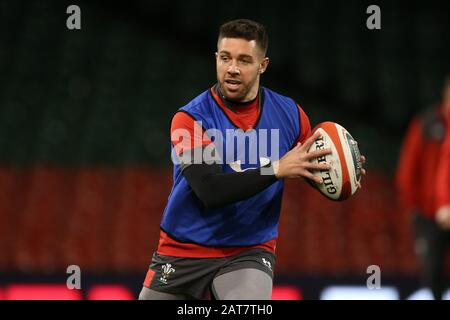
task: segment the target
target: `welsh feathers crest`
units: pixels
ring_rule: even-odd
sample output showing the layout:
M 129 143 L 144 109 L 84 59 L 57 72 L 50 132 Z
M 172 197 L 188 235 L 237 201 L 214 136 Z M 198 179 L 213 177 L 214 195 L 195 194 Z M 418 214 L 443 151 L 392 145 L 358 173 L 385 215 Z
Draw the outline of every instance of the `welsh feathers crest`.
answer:
M 172 266 L 170 263 L 167 263 L 161 267 L 162 269 L 162 273 L 160 279 L 159 279 L 161 283 L 167 284 L 168 279 L 170 275 L 176 271 Z

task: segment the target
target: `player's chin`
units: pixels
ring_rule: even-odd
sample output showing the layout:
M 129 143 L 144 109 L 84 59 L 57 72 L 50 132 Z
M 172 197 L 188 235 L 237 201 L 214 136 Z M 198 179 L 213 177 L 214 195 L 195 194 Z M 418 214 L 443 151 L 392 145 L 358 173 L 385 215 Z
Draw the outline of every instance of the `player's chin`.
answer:
M 242 90 L 232 90 L 225 88 L 225 89 L 223 93 L 228 100 L 233 101 L 239 101 L 243 99 L 245 95 L 240 91 Z

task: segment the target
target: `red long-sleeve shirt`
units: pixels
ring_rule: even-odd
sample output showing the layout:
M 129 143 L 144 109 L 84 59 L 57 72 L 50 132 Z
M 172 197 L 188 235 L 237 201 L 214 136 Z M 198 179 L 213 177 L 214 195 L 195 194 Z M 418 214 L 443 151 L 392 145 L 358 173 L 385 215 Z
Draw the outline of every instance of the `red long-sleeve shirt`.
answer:
M 439 107 L 415 117 L 411 122 L 406 133 L 401 150 L 395 181 L 397 189 L 399 193 L 399 199 L 404 208 L 411 210 L 416 209 L 422 214 L 430 218 L 434 218 L 437 208 L 437 199 L 435 190 L 438 164 L 443 160 L 441 151 L 443 142 L 443 137 L 446 127 L 446 122 L 441 110 L 443 109 Z M 436 133 L 433 137 L 433 129 Z M 428 134 L 424 132 L 427 130 Z
M 438 170 L 436 182 L 436 197 L 437 207 L 439 208 L 445 205 L 450 205 L 450 129 L 447 132 L 445 141 L 442 150 Z M 450 128 L 450 111 L 448 114 L 447 128 Z

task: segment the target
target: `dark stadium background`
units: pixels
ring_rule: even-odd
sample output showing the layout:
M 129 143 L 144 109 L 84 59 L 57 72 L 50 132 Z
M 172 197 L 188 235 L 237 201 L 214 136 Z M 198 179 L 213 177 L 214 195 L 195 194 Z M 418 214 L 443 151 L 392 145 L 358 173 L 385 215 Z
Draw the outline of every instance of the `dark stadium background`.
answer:
M 80 298 L 137 297 L 153 251 L 157 243 L 160 219 L 171 185 L 169 126 L 172 114 L 181 106 L 215 82 L 214 56 L 218 26 L 225 21 L 237 18 L 251 18 L 266 24 L 270 38 L 270 66 L 262 81 L 264 85 L 293 98 L 303 106 L 313 125 L 330 119 L 347 128 L 358 141 L 362 152 L 367 158 L 368 175 L 363 179 L 363 188 L 350 200 L 340 203 L 328 201 L 302 182 L 288 180 L 283 203 L 275 281 L 277 297 L 319 299 L 325 288 L 332 285 L 366 286 L 367 266 L 380 265 L 382 287 L 394 286 L 403 300 L 420 287 L 417 261 L 414 254 L 408 214 L 399 208 L 393 182 L 400 144 L 408 122 L 416 111 L 438 101 L 443 77 L 449 71 L 450 43 L 449 8 L 444 1 L 390 2 L 340 1 L 213 1 L 45 1 L 1 0 L 0 5 L 0 299 L 21 298 L 35 287 L 39 297 L 69 297 Z M 68 265 L 79 265 L 82 271 L 82 290 L 75 293 L 48 284 L 65 286 Z M 371 4 L 380 4 L 382 29 L 371 31 L 366 28 L 366 8 Z M 68 30 L 66 9 L 71 3 L 81 7 L 81 30 Z

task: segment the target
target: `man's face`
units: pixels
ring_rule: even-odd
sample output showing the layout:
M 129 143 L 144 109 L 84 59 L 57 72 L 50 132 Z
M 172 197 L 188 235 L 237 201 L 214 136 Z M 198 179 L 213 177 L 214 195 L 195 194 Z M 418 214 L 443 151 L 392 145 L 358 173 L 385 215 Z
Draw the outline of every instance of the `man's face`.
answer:
M 269 59 L 263 55 L 262 51 L 254 40 L 249 41 L 245 39 L 235 38 L 221 38 L 218 43 L 218 51 L 216 54 L 216 59 L 217 79 L 223 93 L 228 100 L 239 102 L 243 102 L 251 100 L 256 97 L 259 85 L 260 74 L 264 72 L 268 65 Z

